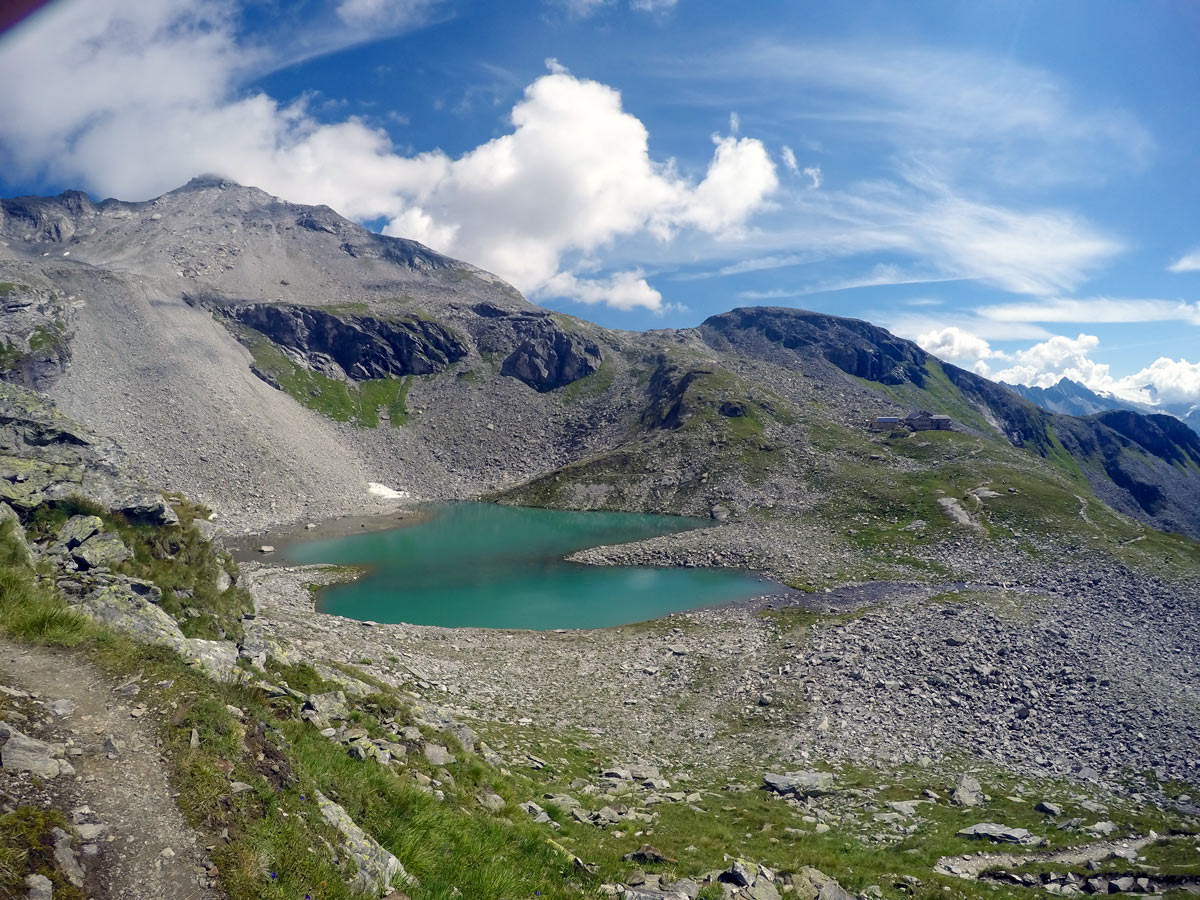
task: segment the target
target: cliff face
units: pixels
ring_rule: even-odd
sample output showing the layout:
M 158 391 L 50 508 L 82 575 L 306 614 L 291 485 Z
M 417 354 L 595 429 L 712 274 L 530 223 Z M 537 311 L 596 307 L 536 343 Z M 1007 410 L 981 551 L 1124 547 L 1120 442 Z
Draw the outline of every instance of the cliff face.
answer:
M 415 317 L 389 320 L 359 315 L 338 316 L 324 310 L 285 304 L 252 303 L 217 307 L 220 313 L 231 320 L 254 329 L 300 358 L 312 369 L 360 381 L 397 376 L 435 374 L 467 355 L 468 350 L 461 338 L 439 323 Z

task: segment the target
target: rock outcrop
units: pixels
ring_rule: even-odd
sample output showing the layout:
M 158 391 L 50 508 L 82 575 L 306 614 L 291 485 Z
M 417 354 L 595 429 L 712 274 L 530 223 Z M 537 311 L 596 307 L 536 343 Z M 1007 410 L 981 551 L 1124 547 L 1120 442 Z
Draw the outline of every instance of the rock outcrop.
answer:
M 502 363 L 500 374 L 518 379 L 541 393 L 565 386 L 598 370 L 602 362 L 600 347 L 593 341 L 580 335 L 563 331 L 547 321 L 535 321 L 531 332 Z
M 321 309 L 295 305 L 250 303 L 218 306 L 221 315 L 254 329 L 305 362 L 308 367 L 336 377 L 347 377 L 357 381 L 411 375 L 427 375 L 441 371 L 467 354 L 468 350 L 462 339 L 440 323 L 416 316 L 391 319 L 332 313 Z
M 795 364 L 806 357 L 823 359 L 850 375 L 890 385 L 910 383 L 920 387 L 925 383 L 927 354 L 913 343 L 896 337 L 885 330 L 864 321 L 787 308 L 751 307 L 737 309 L 706 319 L 699 328 L 700 334 L 709 345 L 719 350 L 731 350 L 767 358 L 784 365 Z

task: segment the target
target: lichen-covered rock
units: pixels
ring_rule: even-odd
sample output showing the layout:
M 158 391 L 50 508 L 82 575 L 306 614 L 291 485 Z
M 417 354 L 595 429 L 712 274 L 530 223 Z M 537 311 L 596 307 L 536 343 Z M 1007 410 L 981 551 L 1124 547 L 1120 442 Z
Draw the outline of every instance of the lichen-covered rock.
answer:
M 319 723 L 327 723 L 336 719 L 345 719 L 349 717 L 349 711 L 346 705 L 346 696 L 341 690 L 309 695 L 304 712 L 309 713 L 308 717 Z
M 795 897 L 799 900 L 816 900 L 825 886 L 831 883 L 836 884 L 835 880 L 818 869 L 806 865 L 798 872 L 788 877 Z
M 187 640 L 172 617 L 155 604 L 160 597 L 157 588 L 123 578 L 113 583 L 101 586 L 80 599 L 78 608 L 97 621 L 124 632 L 143 642 L 167 646 L 185 655 L 188 651 Z
M 358 827 L 342 807 L 317 790 L 316 797 L 322 817 L 343 836 L 343 854 L 354 864 L 356 872 L 352 886 L 358 891 L 381 897 L 388 894 L 396 884 L 412 884 L 416 882 L 405 870 L 399 860 Z
M 105 532 L 88 538 L 72 552 L 73 559 L 84 569 L 92 569 L 102 567 L 113 568 L 131 557 L 132 553 L 117 534 L 113 532 Z
M 101 531 L 104 523 L 98 516 L 90 515 L 76 515 L 71 517 L 56 531 L 57 543 L 56 549 L 63 550 L 73 550 Z
M 189 664 L 201 670 L 214 679 L 227 682 L 240 680 L 239 675 L 242 671 L 237 667 L 238 649 L 234 643 L 227 641 L 209 640 L 195 638 L 186 640 L 186 656 Z

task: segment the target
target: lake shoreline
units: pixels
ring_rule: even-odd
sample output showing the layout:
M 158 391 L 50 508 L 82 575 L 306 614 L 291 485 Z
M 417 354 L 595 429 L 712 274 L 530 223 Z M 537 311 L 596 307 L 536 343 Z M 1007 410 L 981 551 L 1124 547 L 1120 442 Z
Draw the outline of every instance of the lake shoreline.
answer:
M 351 565 L 362 575 L 322 592 L 318 600 L 322 612 L 360 620 L 417 623 L 433 626 L 544 630 L 602 628 L 656 619 L 668 613 L 771 597 L 785 601 L 792 592 L 762 572 L 732 567 L 584 565 L 570 557 L 582 548 L 608 546 L 707 528 L 710 523 L 699 519 L 604 511 L 552 510 L 471 502 L 430 505 L 419 511 L 422 517 L 406 516 L 398 529 L 389 517 L 334 522 L 332 535 L 313 529 L 292 529 L 268 556 L 255 551 L 256 540 L 243 543 L 241 559 L 272 565 Z
M 237 562 L 256 562 L 279 566 L 290 565 L 283 552 L 290 547 L 315 540 L 345 537 L 355 534 L 364 534 L 417 525 L 429 520 L 435 514 L 430 510 L 414 505 L 379 514 L 341 516 L 304 523 L 299 523 L 254 534 L 226 535 L 221 538 L 221 543 Z M 271 546 L 275 550 L 266 554 L 261 551 L 261 546 Z

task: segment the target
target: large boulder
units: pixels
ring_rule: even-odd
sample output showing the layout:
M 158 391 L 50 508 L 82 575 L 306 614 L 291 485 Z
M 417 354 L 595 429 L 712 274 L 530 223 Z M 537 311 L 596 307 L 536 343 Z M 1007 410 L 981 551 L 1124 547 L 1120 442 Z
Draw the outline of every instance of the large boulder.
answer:
M 126 499 L 120 508 L 120 512 L 130 521 L 139 524 L 161 526 L 179 524 L 179 516 L 161 494 L 140 494 Z
M 951 802 L 959 806 L 967 808 L 977 806 L 983 802 L 984 794 L 980 782 L 972 776 L 964 773 L 959 778 L 955 785 L 951 797 Z
M 78 608 L 93 619 L 123 632 L 142 642 L 166 646 L 183 654 L 188 653 L 188 644 L 176 621 L 157 605 L 162 595 L 156 586 L 132 579 L 121 579 L 97 588 L 78 601 Z

